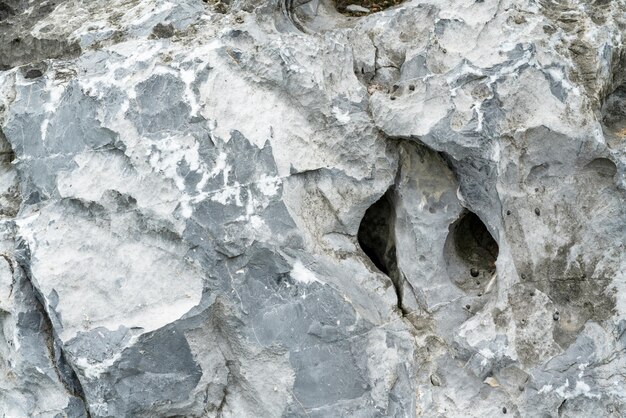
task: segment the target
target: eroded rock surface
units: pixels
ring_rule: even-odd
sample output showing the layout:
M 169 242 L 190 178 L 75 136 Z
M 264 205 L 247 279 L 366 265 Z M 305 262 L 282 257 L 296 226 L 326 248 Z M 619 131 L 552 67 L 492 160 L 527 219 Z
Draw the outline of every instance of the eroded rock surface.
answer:
M 620 417 L 626 415 L 626 50 L 626 2 L 521 0 L 407 1 L 373 14 L 343 15 L 331 0 L 118 0 L 95 2 L 14 0 L 0 2 L 0 409 L 4 417 L 453 417 Z

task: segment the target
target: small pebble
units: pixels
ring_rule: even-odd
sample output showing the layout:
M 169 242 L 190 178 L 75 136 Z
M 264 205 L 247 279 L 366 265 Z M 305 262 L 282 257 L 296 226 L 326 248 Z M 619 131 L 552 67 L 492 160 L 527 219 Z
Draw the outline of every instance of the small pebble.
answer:
M 370 13 L 370 9 L 357 5 L 353 4 L 346 6 L 346 11 L 354 13 Z
M 470 273 L 472 277 L 478 277 L 479 273 L 479 270 L 475 268 L 471 268 Z
M 540 216 L 540 210 L 539 208 L 535 208 L 534 211 L 537 216 Z
M 553 319 L 554 321 L 558 321 L 560 317 L 560 315 L 559 311 L 556 311 L 553 315 Z
M 505 414 L 507 413 L 507 408 L 505 407 L 502 408 L 502 413 Z

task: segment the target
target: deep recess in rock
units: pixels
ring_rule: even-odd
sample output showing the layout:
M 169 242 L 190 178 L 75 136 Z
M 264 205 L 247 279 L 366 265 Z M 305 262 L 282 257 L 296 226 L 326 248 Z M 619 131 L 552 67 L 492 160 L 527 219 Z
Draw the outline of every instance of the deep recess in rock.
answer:
M 393 237 L 393 206 L 391 200 L 391 190 L 385 193 L 378 201 L 368 208 L 361 222 L 358 233 L 358 241 L 363 251 L 380 271 L 389 276 L 395 268 L 395 241 Z
M 365 254 L 379 270 L 390 278 L 395 290 L 398 299 L 397 304 L 399 309 L 405 314 L 407 314 L 402 302 L 402 287 L 401 276 L 397 266 L 396 248 L 395 239 L 395 213 L 393 201 L 393 188 L 390 188 L 381 198 L 368 208 L 360 224 L 358 234 L 358 241 L 361 248 Z
M 621 85 L 612 93 L 606 98 L 602 108 L 602 120 L 606 128 L 612 133 L 621 137 L 626 136 L 626 85 Z
M 446 243 L 445 250 L 449 276 L 457 286 L 467 291 L 477 287 L 480 294 L 487 283 L 480 279 L 492 277 L 496 269 L 496 262 L 499 252 L 499 246 L 479 217 L 471 211 L 466 211 L 450 228 L 450 234 Z

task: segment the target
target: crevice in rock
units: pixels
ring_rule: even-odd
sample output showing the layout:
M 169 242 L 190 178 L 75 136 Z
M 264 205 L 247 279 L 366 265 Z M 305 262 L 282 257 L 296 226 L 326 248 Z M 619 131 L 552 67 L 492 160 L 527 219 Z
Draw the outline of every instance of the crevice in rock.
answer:
M 499 252 L 498 244 L 480 218 L 473 212 L 466 210 L 455 223 L 451 225 L 449 234 L 444 247 L 444 252 L 449 276 L 455 285 L 467 292 L 481 296 L 490 290 L 491 280 L 496 271 L 496 262 Z
M 360 246 L 365 254 L 377 269 L 390 278 L 395 290 L 397 298 L 398 309 L 405 315 L 409 314 L 403 306 L 403 293 L 402 289 L 403 283 L 402 277 L 397 265 L 395 238 L 395 224 L 394 191 L 392 187 L 377 201 L 371 206 L 367 210 L 360 224 L 357 237 Z
M 45 307 L 45 301 L 38 288 L 33 284 L 31 271 L 29 265 L 30 253 L 22 241 L 18 246 L 16 253 L 17 263 L 20 271 L 23 276 L 26 283 L 32 290 L 35 297 L 36 309 L 40 314 L 43 322 L 41 330 L 44 334 L 49 357 L 54 366 L 55 372 L 59 380 L 63 385 L 68 394 L 82 401 L 84 408 L 86 417 L 91 418 L 83 387 L 75 371 L 72 366 L 66 359 L 61 343 L 54 330 L 51 319 Z
M 233 360 L 226 360 L 226 366 L 228 373 L 225 386 L 223 392 L 220 402 L 217 406 L 215 410 L 215 417 L 219 418 L 223 417 L 223 410 L 227 403 L 229 394 L 229 386 L 232 385 L 235 378 L 232 371 L 231 372 L 231 367 L 233 367 Z M 224 355 L 223 351 L 221 355 Z

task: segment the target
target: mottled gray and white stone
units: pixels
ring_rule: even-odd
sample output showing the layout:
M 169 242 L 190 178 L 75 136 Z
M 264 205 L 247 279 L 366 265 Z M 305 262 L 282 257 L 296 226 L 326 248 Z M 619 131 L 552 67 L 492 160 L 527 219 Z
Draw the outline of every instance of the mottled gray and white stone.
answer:
M 338 14 L 331 0 L 114 0 L 106 2 L 10 0 L 0 1 L 0 417 L 474 417 L 622 417 L 626 409 L 626 1 L 415 0 L 359 18 Z

